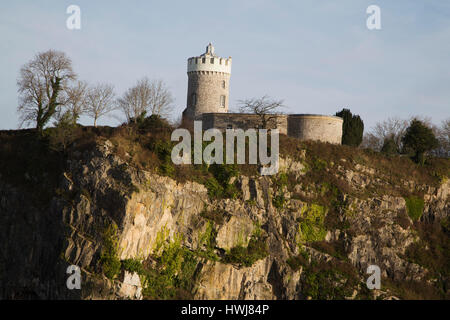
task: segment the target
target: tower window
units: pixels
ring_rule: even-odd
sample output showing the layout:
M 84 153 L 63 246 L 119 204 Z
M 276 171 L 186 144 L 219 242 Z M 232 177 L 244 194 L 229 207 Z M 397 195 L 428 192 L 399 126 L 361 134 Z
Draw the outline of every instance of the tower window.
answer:
M 191 97 L 191 100 L 192 106 L 195 106 L 197 101 L 196 94 L 197 93 L 193 93 Z
M 226 87 L 226 82 L 224 79 L 222 82 L 222 88 L 225 89 Z
M 222 58 L 220 58 L 219 63 L 221 66 L 222 62 Z
M 226 98 L 225 95 L 221 95 L 220 98 L 220 105 L 221 107 L 225 107 Z
M 202 63 L 204 64 L 206 62 L 206 58 L 202 58 Z
M 214 64 L 214 58 L 211 58 L 210 61 L 211 64 Z
M 198 64 L 198 58 L 195 58 L 195 64 Z

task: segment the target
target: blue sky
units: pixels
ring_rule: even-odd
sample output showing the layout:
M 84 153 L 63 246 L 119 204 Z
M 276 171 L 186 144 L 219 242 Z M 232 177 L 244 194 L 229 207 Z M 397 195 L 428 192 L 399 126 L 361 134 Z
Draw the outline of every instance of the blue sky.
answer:
M 177 118 L 185 107 L 187 85 L 186 58 L 203 53 L 208 42 L 213 42 L 217 55 L 234 57 L 230 88 L 230 107 L 234 107 L 239 99 L 268 95 L 285 101 L 285 112 L 333 114 L 344 106 L 361 115 L 367 130 L 377 122 L 392 116 L 407 118 L 413 115 L 429 116 L 436 125 L 450 116 L 450 1 L 436 0 L 351 0 L 329 1 L 312 0 L 304 1 L 270 0 L 210 1 L 42 1 L 1 1 L 0 6 L 0 129 L 13 129 L 18 127 L 16 81 L 20 67 L 27 62 L 38 52 L 50 49 L 62 50 L 70 56 L 80 79 L 93 83 L 106 82 L 114 85 L 119 95 L 141 77 L 163 78 L 175 96 L 175 111 L 172 117 Z M 71 4 L 80 5 L 83 24 L 81 30 L 67 30 L 66 25 L 66 8 Z M 369 31 L 366 26 L 366 8 L 373 3 L 381 8 L 382 30 Z M 104 118 L 99 123 L 113 125 L 118 124 L 117 120 Z M 82 119 L 83 124 L 92 124 L 90 119 Z

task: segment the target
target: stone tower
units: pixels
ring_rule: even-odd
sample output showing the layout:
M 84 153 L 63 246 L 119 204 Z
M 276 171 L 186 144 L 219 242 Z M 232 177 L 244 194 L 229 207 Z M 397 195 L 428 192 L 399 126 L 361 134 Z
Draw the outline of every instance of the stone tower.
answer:
M 183 118 L 190 120 L 200 119 L 203 113 L 210 113 L 214 112 L 221 113 L 227 113 L 229 102 L 229 83 L 231 72 L 231 65 L 232 61 L 231 57 L 227 58 L 223 58 L 215 55 L 213 45 L 209 43 L 204 54 L 194 57 L 189 58 L 187 64 L 188 83 L 187 98 L 187 106 L 183 113 Z

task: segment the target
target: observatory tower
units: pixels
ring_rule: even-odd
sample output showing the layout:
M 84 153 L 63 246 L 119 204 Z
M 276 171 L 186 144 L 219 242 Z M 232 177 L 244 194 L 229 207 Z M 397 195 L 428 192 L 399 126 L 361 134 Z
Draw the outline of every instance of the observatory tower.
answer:
M 187 106 L 183 113 L 183 118 L 190 120 L 200 119 L 203 113 L 227 113 L 229 101 L 229 83 L 231 72 L 231 67 L 232 61 L 231 57 L 223 58 L 215 55 L 213 45 L 209 43 L 204 54 L 194 57 L 189 58 L 187 62 L 188 85 L 187 96 Z

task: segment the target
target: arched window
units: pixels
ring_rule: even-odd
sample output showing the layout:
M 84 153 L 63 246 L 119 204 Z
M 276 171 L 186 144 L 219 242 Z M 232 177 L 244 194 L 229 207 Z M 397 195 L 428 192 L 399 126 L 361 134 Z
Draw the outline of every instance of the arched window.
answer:
M 197 101 L 196 93 L 193 93 L 191 97 L 191 100 L 192 106 L 195 106 Z
M 221 107 L 225 107 L 226 99 L 225 95 L 221 95 L 220 98 L 220 105 Z
M 226 87 L 226 82 L 224 79 L 222 82 L 222 88 L 225 89 Z

